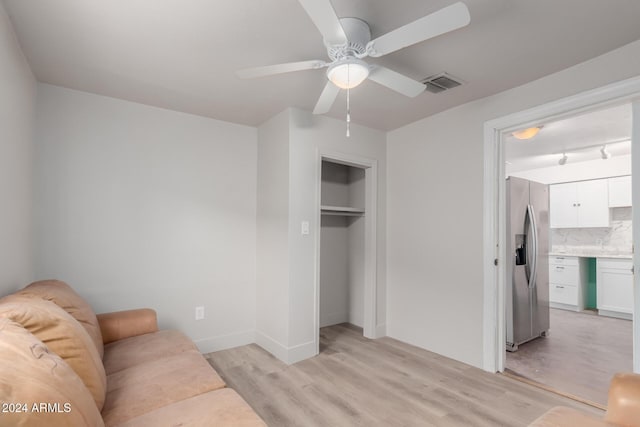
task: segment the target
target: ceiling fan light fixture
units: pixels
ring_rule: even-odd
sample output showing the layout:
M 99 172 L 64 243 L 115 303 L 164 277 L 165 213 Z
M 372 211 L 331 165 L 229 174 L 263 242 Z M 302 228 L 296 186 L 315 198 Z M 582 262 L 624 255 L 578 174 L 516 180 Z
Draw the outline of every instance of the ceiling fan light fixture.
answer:
M 540 126 L 532 127 L 525 129 L 513 132 L 512 135 L 517 139 L 522 140 L 526 140 L 531 139 L 537 135 L 542 128 L 543 127 L 541 124 Z
M 347 58 L 331 65 L 327 71 L 327 77 L 333 84 L 342 89 L 351 89 L 361 84 L 369 75 L 369 67 L 365 62 L 356 58 Z

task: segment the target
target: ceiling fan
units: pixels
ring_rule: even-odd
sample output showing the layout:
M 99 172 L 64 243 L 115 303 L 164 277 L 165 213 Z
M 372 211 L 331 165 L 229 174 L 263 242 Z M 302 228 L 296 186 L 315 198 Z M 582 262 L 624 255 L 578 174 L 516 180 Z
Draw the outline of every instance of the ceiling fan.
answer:
M 310 60 L 251 68 L 237 71 L 238 77 L 248 79 L 283 73 L 328 67 L 327 74 L 328 81 L 313 111 L 314 114 L 323 114 L 329 111 L 341 89 L 350 89 L 357 86 L 367 78 L 406 96 L 415 98 L 426 89 L 424 84 L 385 67 L 367 63 L 362 59 L 366 57 L 380 57 L 409 46 L 468 25 L 470 21 L 469 11 L 464 3 L 458 2 L 403 26 L 372 40 L 369 25 L 359 18 L 338 18 L 329 0 L 298 0 L 323 36 L 330 63 L 323 60 Z

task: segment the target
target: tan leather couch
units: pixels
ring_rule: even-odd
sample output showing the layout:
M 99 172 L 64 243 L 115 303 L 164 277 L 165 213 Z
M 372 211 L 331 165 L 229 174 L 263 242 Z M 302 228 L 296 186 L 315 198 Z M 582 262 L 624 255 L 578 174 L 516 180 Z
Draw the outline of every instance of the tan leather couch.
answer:
M 611 382 L 608 395 L 608 406 L 604 419 L 599 419 L 574 409 L 566 407 L 555 407 L 530 424 L 530 426 L 541 427 L 571 427 L 578 426 L 582 427 L 611 426 L 640 427 L 640 374 L 620 373 L 615 375 Z
M 0 411 L 0 426 L 179 426 L 262 427 L 267 426 L 236 392 L 226 387 L 224 382 L 199 352 L 193 342 L 180 332 L 172 330 L 158 330 L 155 311 L 144 309 L 96 315 L 88 304 L 64 282 L 49 280 L 34 283 L 15 293 L 0 299 Z

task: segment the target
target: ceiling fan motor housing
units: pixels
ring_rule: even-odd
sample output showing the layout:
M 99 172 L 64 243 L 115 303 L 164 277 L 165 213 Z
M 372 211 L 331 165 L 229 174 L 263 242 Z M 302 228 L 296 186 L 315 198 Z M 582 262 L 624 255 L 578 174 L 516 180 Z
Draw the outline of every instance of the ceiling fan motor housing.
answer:
M 348 41 L 346 44 L 338 45 L 330 45 L 325 41 L 329 58 L 333 61 L 337 61 L 343 59 L 351 57 L 361 57 L 365 55 L 367 45 L 371 39 L 371 32 L 368 24 L 364 21 L 358 18 L 350 18 L 340 18 L 340 23 L 344 31 Z

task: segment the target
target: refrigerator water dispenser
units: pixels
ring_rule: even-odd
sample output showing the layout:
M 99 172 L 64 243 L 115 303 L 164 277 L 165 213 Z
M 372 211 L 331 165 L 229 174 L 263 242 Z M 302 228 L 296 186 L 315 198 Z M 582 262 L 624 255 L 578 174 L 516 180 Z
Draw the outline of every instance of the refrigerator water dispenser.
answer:
M 526 234 L 517 234 L 515 237 L 515 265 L 519 266 L 520 265 L 526 265 Z

